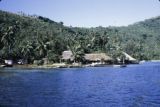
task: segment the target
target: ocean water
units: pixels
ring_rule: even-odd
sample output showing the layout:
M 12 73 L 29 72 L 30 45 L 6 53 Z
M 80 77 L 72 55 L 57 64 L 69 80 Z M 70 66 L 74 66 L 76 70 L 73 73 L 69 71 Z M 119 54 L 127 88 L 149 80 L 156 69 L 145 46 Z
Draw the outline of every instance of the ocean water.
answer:
M 128 65 L 127 67 L 121 68 L 106 67 L 72 68 L 48 69 L 28 69 L 8 68 L 0 69 L 0 107 L 160 107 L 160 63 L 156 62 L 147 62 L 147 63 L 135 65 Z

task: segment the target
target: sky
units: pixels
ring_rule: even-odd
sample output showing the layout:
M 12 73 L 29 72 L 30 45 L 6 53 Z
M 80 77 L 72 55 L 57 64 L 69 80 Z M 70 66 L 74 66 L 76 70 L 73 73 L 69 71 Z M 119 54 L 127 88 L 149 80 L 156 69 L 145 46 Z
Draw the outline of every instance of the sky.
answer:
M 2 0 L 0 3 L 0 10 L 8 11 L 14 13 L 23 12 L 30 15 L 34 15 L 34 14 L 50 18 L 50 19 L 55 21 L 58 22 L 63 21 L 64 25 L 76 27 L 94 27 L 101 26 L 105 27 L 110 26 L 126 26 L 133 23 L 154 17 L 159 16 L 160 14 L 160 4 L 159 0 Z

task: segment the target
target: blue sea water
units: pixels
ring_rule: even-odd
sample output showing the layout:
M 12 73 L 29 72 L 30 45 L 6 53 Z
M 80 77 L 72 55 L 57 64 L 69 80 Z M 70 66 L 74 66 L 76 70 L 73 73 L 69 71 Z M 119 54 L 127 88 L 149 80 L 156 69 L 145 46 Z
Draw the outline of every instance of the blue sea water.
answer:
M 135 65 L 129 65 L 123 68 L 103 67 L 91 68 L 93 67 L 87 68 L 71 68 L 49 69 L 26 69 L 8 68 L 0 69 L 0 107 L 45 107 L 160 107 L 160 63 L 156 62 L 147 62 L 147 63 Z

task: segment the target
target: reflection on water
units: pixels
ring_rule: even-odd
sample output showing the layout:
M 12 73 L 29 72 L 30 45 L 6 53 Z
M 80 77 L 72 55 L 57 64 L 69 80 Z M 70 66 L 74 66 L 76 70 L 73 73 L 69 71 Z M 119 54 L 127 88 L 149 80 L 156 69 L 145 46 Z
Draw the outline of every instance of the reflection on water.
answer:
M 144 63 L 146 64 L 134 65 L 129 65 L 128 67 L 124 68 L 101 67 L 97 68 L 81 68 L 75 69 L 77 68 L 67 69 L 22 69 L 10 68 L 0 69 L 0 106 L 15 106 L 21 107 L 25 106 L 34 107 L 102 107 L 110 106 L 112 107 L 116 106 L 138 107 L 144 106 L 145 107 L 160 107 L 160 63 Z

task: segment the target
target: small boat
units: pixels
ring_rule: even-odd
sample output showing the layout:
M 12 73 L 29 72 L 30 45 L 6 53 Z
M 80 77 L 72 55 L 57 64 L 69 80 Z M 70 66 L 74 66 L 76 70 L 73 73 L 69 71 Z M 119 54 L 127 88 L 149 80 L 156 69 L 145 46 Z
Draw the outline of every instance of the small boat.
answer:
M 113 67 L 127 67 L 127 65 L 125 64 L 122 64 L 118 65 L 113 65 Z
M 147 61 L 143 60 L 138 63 L 142 64 L 146 62 Z
M 127 67 L 127 65 L 126 64 L 122 64 L 122 65 L 119 66 L 121 67 Z
M 98 63 L 93 63 L 89 66 L 94 67 L 105 67 L 106 65 L 107 64 L 100 63 L 96 62 Z
M 3 68 L 7 65 L 0 65 L 0 68 Z

